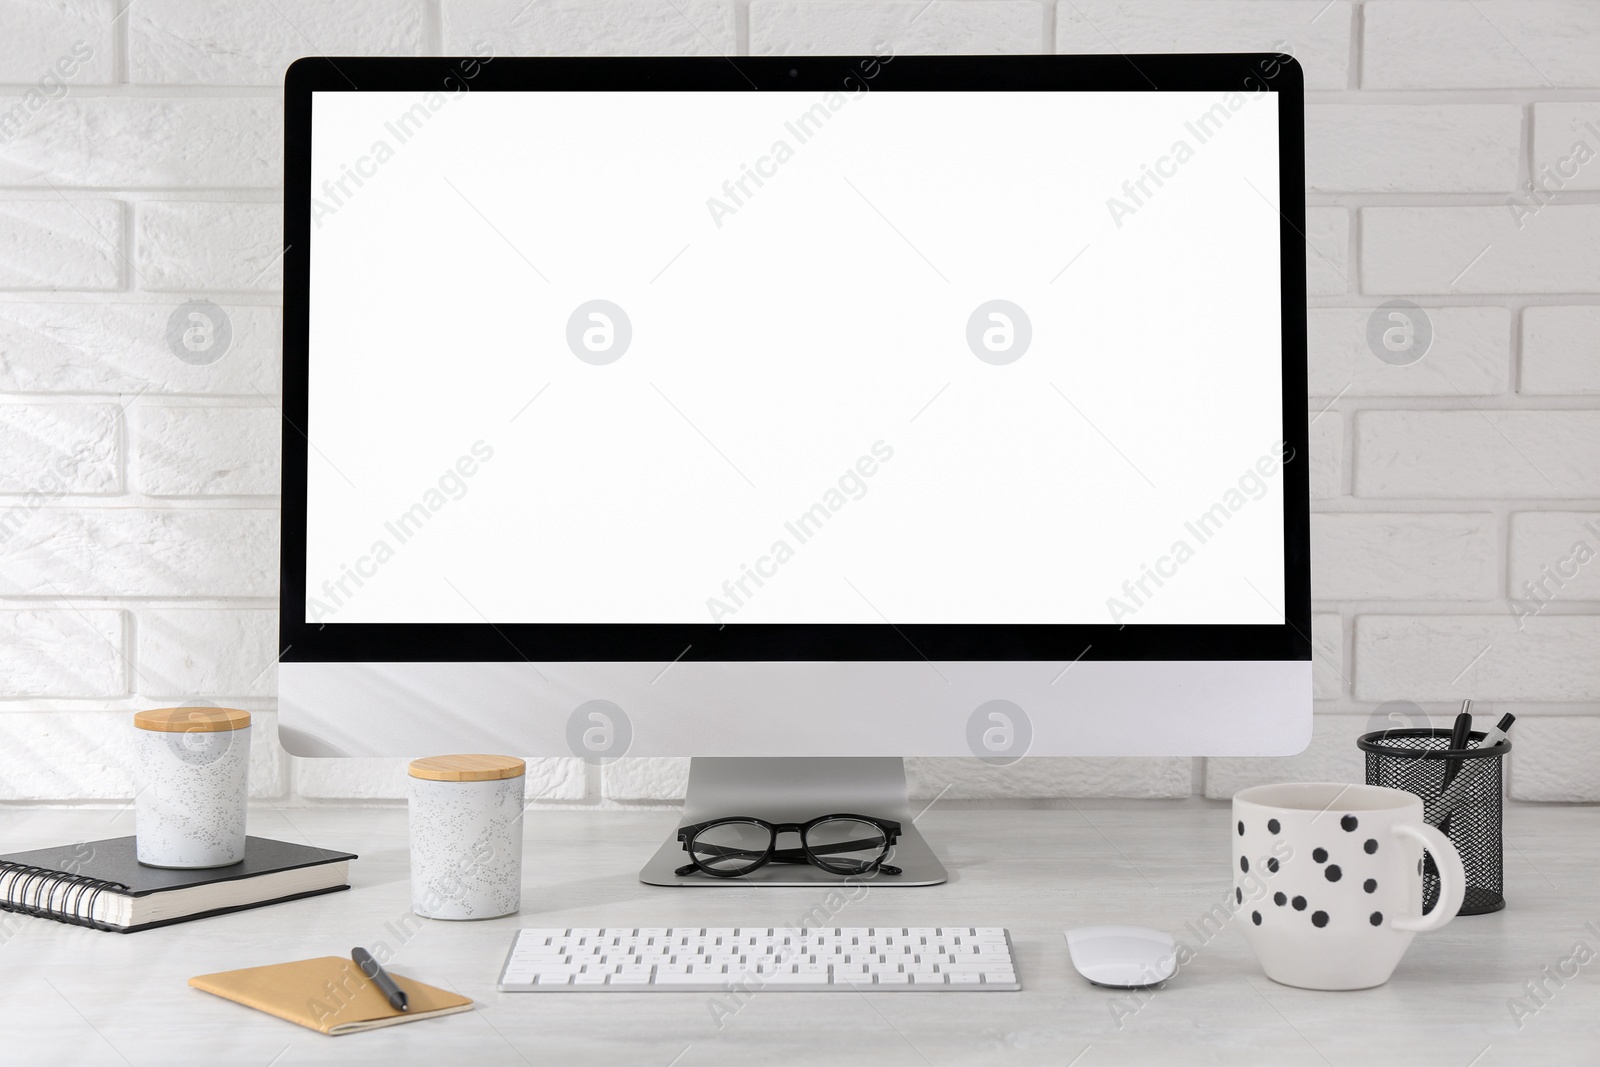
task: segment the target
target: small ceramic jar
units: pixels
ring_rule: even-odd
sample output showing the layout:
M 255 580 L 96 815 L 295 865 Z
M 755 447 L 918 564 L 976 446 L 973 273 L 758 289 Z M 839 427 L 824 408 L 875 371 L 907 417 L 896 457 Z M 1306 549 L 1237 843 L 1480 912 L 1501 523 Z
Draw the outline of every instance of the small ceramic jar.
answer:
M 522 759 L 495 755 L 452 755 L 414 760 L 410 765 L 409 809 L 412 904 L 415 914 L 432 919 L 469 920 L 493 918 L 515 913 L 520 909 L 525 765 Z
M 137 860 L 143 865 L 166 868 L 213 868 L 239 863 L 245 856 L 250 734 L 250 715 L 247 711 L 206 707 L 180 707 L 137 712 L 134 717 L 134 762 Z

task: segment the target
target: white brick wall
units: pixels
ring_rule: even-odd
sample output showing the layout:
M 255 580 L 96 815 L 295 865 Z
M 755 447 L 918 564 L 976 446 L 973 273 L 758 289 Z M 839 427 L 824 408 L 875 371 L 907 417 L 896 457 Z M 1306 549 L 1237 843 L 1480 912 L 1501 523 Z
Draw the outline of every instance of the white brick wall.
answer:
M 278 204 L 195 201 L 151 201 L 136 205 L 135 240 L 138 251 L 134 265 L 142 289 L 173 292 L 220 291 L 274 292 L 281 288 L 282 212 Z
M 1559 88 L 1593 88 L 1600 65 L 1600 6 L 1583 0 L 1372 0 L 1364 5 L 1363 87 L 1375 89 L 1474 89 L 1528 87 Z
M 1550 181 L 1552 186 L 1567 190 L 1600 189 L 1600 168 L 1590 156 L 1590 152 L 1600 152 L 1600 102 L 1559 102 L 1534 105 L 1533 146 L 1533 176 Z
M 276 611 L 265 609 L 226 610 L 151 608 L 140 613 L 135 658 L 139 666 L 139 692 L 155 700 L 181 703 L 200 693 L 212 700 L 242 697 L 271 698 L 275 692 L 275 664 L 278 656 Z
M 150 496 L 277 496 L 280 485 L 279 459 L 281 419 L 276 409 L 255 407 L 195 407 L 151 402 L 135 406 L 130 439 L 136 486 Z
M 30 493 L 113 494 L 122 491 L 122 469 L 118 432 L 120 409 L 110 404 L 51 403 L 47 404 L 0 403 L 0 454 L 7 458 L 0 470 L 0 494 L 26 495 Z
M 1438 513 L 1320 513 L 1312 516 L 1311 533 L 1314 596 L 1322 601 L 1403 600 L 1474 600 L 1494 598 L 1499 592 L 1500 555 L 1495 518 L 1491 513 L 1460 514 Z
M 1538 498 L 1600 498 L 1600 430 L 1600 411 L 1483 410 L 1481 406 L 1462 411 L 1389 410 L 1360 412 L 1356 419 L 1356 493 L 1361 496 L 1468 499 L 1491 497 Z
M 1363 291 L 1376 293 L 1487 294 L 1493 293 L 1592 292 L 1600 289 L 1600 205 L 1547 205 L 1531 216 L 1520 218 L 1504 206 L 1368 207 L 1361 209 Z
M 1502 192 L 1516 184 L 1520 162 L 1522 109 L 1513 105 L 1437 105 L 1325 104 L 1306 108 L 1306 173 L 1308 190 L 1319 192 Z
M 1308 206 L 1306 213 L 1307 265 L 1307 295 L 1321 296 L 1341 294 L 1351 290 L 1349 251 L 1350 237 L 1350 213 L 1343 208 Z
M 484 0 L 477 2 L 443 4 L 444 47 L 450 55 L 472 55 L 480 42 L 490 45 L 495 55 L 731 55 L 737 50 L 735 6 L 730 0 L 674 0 L 672 4 L 650 0 L 545 0 L 531 5 L 525 0 Z
M 126 798 L 126 713 L 187 698 L 223 701 L 259 712 L 254 789 L 275 802 L 395 799 L 405 786 L 397 761 L 292 761 L 273 743 L 276 625 L 282 68 L 300 54 L 464 54 L 483 41 L 498 54 L 800 54 L 891 46 L 899 53 L 1292 49 L 1308 76 L 1307 216 L 1317 724 L 1310 750 L 1292 759 L 1027 760 L 1003 770 L 963 761 L 913 760 L 914 790 L 961 798 L 1226 795 L 1253 781 L 1360 777 L 1354 738 L 1383 701 L 1414 700 L 1442 722 L 1464 696 L 1519 713 L 1511 790 L 1525 799 L 1600 801 L 1600 563 L 1576 547 L 1600 548 L 1600 48 L 1600 3 L 1582 0 L 807 0 L 239 0 L 224 5 L 161 0 L 0 0 L 0 800 Z M 627 760 L 601 768 L 555 758 L 531 766 L 532 791 L 549 804 L 661 803 L 682 791 L 683 762 Z M 1422 304 L 1434 336 L 1427 354 L 1406 367 L 1377 360 L 1365 341 L 1372 309 L 1396 297 Z M 229 352 L 210 365 L 177 360 L 165 342 L 169 314 L 194 298 L 220 304 L 234 331 Z
M 1539 306 L 1527 308 L 1523 313 L 1520 391 L 1529 394 L 1600 394 L 1600 306 L 1575 306 Z
M 0 614 L 0 698 L 73 697 L 117 698 L 127 694 L 127 679 L 120 653 L 125 643 L 125 614 L 118 610 L 4 610 Z
M 923 0 L 901 0 L 897 2 L 858 3 L 853 0 L 752 0 L 750 7 L 750 52 L 756 55 L 831 54 L 871 54 L 881 41 L 897 54 L 930 53 L 1000 54 L 1038 52 L 1042 43 L 1043 8 L 1030 0 L 955 0 L 929 5 Z
M 0 394 L 77 393 L 105 395 L 176 394 L 259 397 L 278 393 L 281 374 L 281 314 L 277 308 L 218 301 L 232 324 L 232 338 L 227 357 L 207 366 L 177 361 L 167 343 L 166 326 L 174 304 L 110 302 L 82 303 L 37 303 L 11 298 L 0 300 Z
M 1308 87 L 1333 90 L 1346 88 L 1349 72 L 1353 4 L 1343 0 L 1219 0 L 1072 0 L 1055 5 L 1055 51 L 1060 52 L 1283 51 L 1295 54 L 1305 68 Z
M 275 596 L 277 584 L 278 523 L 276 512 L 230 508 L 214 510 L 70 506 L 58 500 L 35 510 L 28 503 L 0 508 L 0 533 L 4 533 L 5 568 L 0 571 L 0 597 L 157 597 L 259 598 Z
M 1435 335 L 1426 357 L 1408 365 L 1394 365 L 1375 358 L 1366 337 L 1371 308 L 1308 308 L 1309 392 L 1313 397 L 1356 396 L 1488 396 L 1507 392 L 1509 383 L 1511 315 L 1505 307 L 1435 307 L 1428 314 Z
M 0 82 L 32 85 L 49 75 L 81 85 L 101 85 L 114 82 L 115 62 L 113 16 L 117 7 L 109 0 L 70 0 L 58 3 L 41 3 L 36 0 L 5 0 L 0 3 L 0 23 L 6 30 L 0 37 Z
M 94 291 L 119 289 L 123 275 L 124 206 L 113 199 L 11 199 L 0 201 L 0 285 L 7 290 L 49 289 Z
M 1542 613 L 1541 602 L 1600 600 L 1600 513 L 1551 512 L 1513 513 L 1510 526 L 1510 594 L 1523 602 L 1523 611 Z
M 421 55 L 422 36 L 430 5 L 419 0 L 230 0 L 225 4 L 196 4 L 183 0 L 137 0 L 128 10 L 126 70 L 134 84 L 211 86 L 220 85 L 277 86 L 288 63 L 304 55 Z
M 26 126 L 0 149 L 0 185 L 74 184 L 125 188 L 204 187 L 220 186 L 272 188 L 282 183 L 282 145 L 281 104 L 277 100 L 257 98 L 67 98 L 55 104 L 42 120 Z

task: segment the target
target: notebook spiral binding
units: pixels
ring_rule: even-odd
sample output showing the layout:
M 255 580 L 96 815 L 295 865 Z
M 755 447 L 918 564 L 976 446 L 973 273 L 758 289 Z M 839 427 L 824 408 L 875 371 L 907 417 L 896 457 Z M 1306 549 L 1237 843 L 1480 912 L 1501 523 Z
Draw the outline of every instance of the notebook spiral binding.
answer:
M 0 911 L 14 912 L 64 923 L 109 931 L 117 928 L 93 919 L 95 905 L 101 893 L 126 891 L 128 887 L 120 883 L 29 865 L 0 861 Z

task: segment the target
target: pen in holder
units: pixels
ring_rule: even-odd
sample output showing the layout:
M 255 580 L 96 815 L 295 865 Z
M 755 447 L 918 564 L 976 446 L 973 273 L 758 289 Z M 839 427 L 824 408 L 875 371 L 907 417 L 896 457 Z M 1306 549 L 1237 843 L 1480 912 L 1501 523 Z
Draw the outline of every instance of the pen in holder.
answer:
M 1502 759 L 1513 747 L 1508 739 L 1487 748 L 1451 748 L 1451 729 L 1409 728 L 1377 731 L 1359 737 L 1358 746 L 1365 754 L 1367 784 L 1406 790 L 1423 798 L 1426 822 L 1436 826 L 1447 823 L 1449 838 L 1459 852 L 1466 874 L 1466 893 L 1459 915 L 1483 914 L 1504 909 L 1502 851 Z M 1430 857 L 1424 871 L 1424 912 L 1432 909 L 1439 897 L 1439 879 Z M 1472 730 L 1468 745 L 1483 741 L 1486 733 Z M 1446 773 L 1453 763 L 1459 769 L 1451 776 Z

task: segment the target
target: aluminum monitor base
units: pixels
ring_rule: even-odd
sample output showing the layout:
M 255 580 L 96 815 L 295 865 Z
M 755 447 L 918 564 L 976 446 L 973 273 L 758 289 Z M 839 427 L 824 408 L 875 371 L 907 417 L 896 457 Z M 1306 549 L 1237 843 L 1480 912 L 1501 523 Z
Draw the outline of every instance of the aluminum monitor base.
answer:
M 649 885 L 696 887 L 755 886 L 796 887 L 856 884 L 879 886 L 926 886 L 947 882 L 947 872 L 912 822 L 903 759 L 894 757 L 693 757 L 680 826 L 726 816 L 753 816 L 771 822 L 804 822 L 823 814 L 846 813 L 869 815 L 900 821 L 902 829 L 889 861 L 903 870 L 901 875 L 876 874 L 868 878 L 846 878 L 809 865 L 769 863 L 748 877 L 721 879 L 694 873 L 681 877 L 673 872 L 689 860 L 674 832 L 640 872 L 640 881 Z

